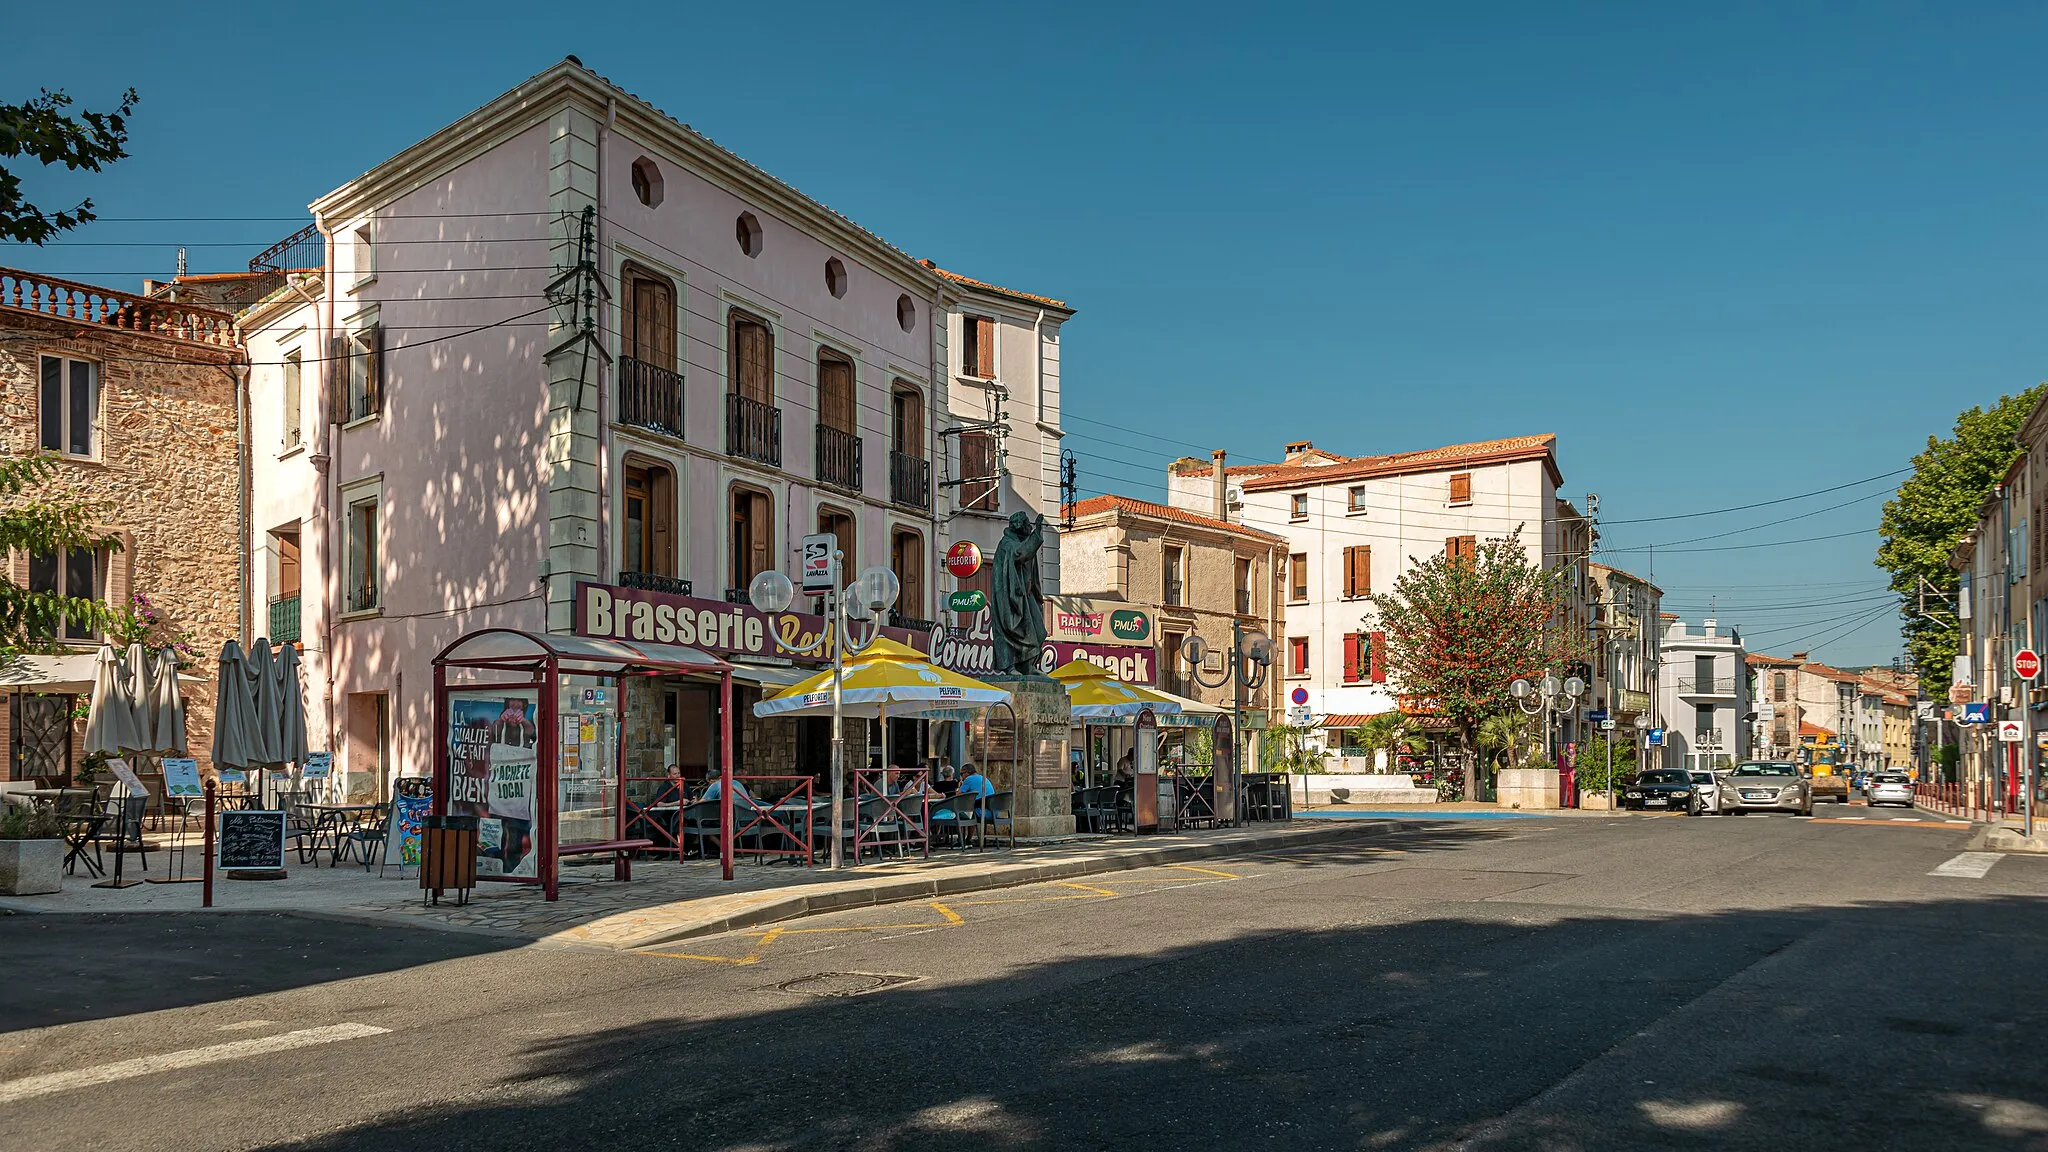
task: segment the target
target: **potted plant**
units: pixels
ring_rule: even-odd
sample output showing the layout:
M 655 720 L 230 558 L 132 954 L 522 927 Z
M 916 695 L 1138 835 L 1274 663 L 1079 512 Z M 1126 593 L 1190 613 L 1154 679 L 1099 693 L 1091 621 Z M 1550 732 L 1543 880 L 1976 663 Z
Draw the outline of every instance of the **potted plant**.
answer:
M 65 820 L 56 813 L 38 808 L 14 806 L 0 812 L 0 895 L 30 895 L 57 892 L 60 888 L 65 845 L 64 836 Z

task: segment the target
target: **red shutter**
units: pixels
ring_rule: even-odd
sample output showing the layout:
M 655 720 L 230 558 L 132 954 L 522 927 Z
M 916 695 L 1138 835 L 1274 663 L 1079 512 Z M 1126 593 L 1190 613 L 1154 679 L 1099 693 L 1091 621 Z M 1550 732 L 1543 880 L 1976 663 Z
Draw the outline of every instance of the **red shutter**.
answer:
M 1385 663 L 1385 652 L 1386 644 L 1384 632 L 1375 631 L 1369 635 L 1369 680 L 1374 683 L 1385 683 L 1387 679 Z
M 1357 683 L 1360 679 L 1360 633 L 1348 633 L 1344 635 L 1344 651 L 1343 680 L 1348 683 Z

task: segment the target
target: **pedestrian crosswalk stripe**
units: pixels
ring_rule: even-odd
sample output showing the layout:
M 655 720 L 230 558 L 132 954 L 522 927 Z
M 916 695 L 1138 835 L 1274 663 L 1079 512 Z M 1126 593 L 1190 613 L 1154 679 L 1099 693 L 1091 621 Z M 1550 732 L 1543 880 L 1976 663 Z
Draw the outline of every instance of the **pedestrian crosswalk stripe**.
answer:
M 346 1023 L 130 1059 L 83 1069 L 38 1075 L 0 1083 L 0 1105 L 63 1091 L 112 1083 L 145 1075 L 388 1033 L 391 1029 L 356 1023 Z
M 1963 852 L 1931 871 L 1928 875 L 1933 876 L 1972 878 L 1983 878 L 2001 858 L 2000 853 L 1980 852 Z

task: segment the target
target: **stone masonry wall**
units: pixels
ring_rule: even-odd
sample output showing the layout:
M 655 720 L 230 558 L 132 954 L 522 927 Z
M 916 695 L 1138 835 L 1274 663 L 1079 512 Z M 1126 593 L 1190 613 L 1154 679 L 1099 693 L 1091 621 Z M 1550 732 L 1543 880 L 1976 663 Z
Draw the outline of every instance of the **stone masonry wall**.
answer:
M 97 459 L 61 459 L 44 494 L 82 501 L 97 508 L 98 526 L 123 538 L 125 549 L 111 558 L 101 592 L 114 608 L 127 606 L 133 594 L 146 595 L 169 623 L 189 636 L 196 662 L 186 673 L 204 681 L 187 685 L 189 750 L 204 766 L 209 763 L 213 708 L 214 659 L 225 640 L 240 637 L 242 612 L 238 562 L 239 507 L 233 352 L 170 338 L 120 332 L 0 306 L 0 458 L 18 458 L 37 450 L 39 356 L 48 354 L 92 361 L 100 366 L 100 401 L 96 427 Z M 9 579 L 27 582 L 27 556 L 4 557 Z M 0 729 L 0 779 L 11 769 L 5 729 Z

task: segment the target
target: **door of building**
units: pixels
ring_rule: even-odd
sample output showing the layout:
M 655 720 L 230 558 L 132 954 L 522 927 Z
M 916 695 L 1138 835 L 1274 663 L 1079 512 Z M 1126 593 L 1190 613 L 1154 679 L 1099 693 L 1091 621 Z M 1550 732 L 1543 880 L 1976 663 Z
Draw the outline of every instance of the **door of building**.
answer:
M 14 696 L 15 713 L 10 752 L 11 775 L 16 780 L 53 778 L 69 784 L 72 770 L 71 745 L 72 716 L 77 697 L 67 694 Z

